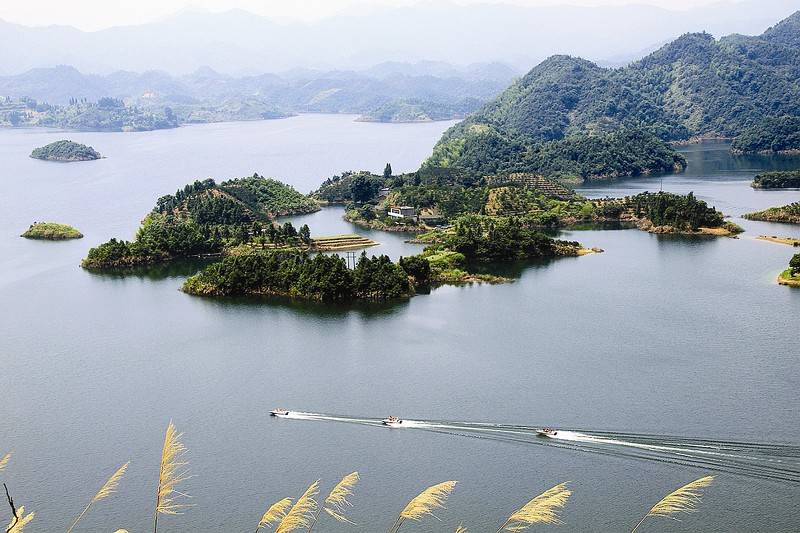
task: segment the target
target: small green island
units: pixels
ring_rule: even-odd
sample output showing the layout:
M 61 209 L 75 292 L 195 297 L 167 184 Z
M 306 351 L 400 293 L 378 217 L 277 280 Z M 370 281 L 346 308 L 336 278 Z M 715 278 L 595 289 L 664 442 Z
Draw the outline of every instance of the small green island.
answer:
M 800 171 L 781 171 L 779 172 L 767 172 L 756 175 L 751 185 L 754 189 L 775 189 L 800 188 Z
M 778 276 L 778 284 L 794 287 L 800 287 L 800 252 L 792 257 L 789 263 L 789 267 Z
M 796 202 L 783 206 L 770 208 L 758 212 L 750 213 L 743 215 L 744 219 L 770 222 L 778 222 L 796 224 L 800 224 L 800 202 Z
M 101 154 L 91 147 L 68 140 L 61 140 L 49 144 L 45 146 L 34 149 L 30 155 L 31 158 L 47 161 L 64 162 L 72 162 L 96 160 L 102 158 Z
M 65 224 L 49 222 L 35 222 L 20 236 L 28 239 L 51 240 L 61 240 L 78 239 L 83 238 L 83 234 L 75 228 Z

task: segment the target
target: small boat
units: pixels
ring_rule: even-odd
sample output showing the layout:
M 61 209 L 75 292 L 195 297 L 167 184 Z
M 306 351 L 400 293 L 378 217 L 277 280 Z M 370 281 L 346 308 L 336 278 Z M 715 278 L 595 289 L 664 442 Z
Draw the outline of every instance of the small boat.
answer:
M 275 409 L 270 411 L 270 415 L 272 416 L 279 417 L 285 417 L 289 415 L 290 411 L 283 409 Z
M 401 427 L 404 421 L 394 416 L 389 416 L 389 417 L 383 420 L 382 419 L 382 424 L 391 427 Z
M 552 437 L 550 438 L 557 436 L 558 432 L 558 431 L 552 428 L 548 427 L 540 429 L 537 429 L 536 432 L 539 436 L 546 437 Z

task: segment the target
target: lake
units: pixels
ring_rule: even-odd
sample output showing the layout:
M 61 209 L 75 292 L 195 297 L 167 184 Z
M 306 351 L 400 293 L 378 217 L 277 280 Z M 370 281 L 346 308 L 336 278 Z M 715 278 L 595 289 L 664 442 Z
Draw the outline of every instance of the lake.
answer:
M 665 493 L 706 474 L 717 475 L 697 513 L 673 520 L 649 519 L 642 531 L 795 531 L 800 518 L 799 338 L 800 292 L 774 282 L 796 249 L 754 239 L 759 234 L 800 236 L 799 227 L 741 220 L 742 213 L 800 200 L 800 191 L 753 191 L 748 183 L 760 168 L 800 168 L 798 158 L 731 157 L 723 143 L 686 147 L 689 169 L 682 175 L 634 179 L 582 188 L 581 193 L 596 197 L 649 190 L 690 191 L 724 211 L 747 230 L 739 239 L 660 236 L 633 230 L 564 231 L 562 237 L 606 250 L 601 254 L 508 266 L 516 282 L 497 286 L 441 287 L 407 302 L 349 307 L 252 299 L 213 300 L 188 296 L 177 290 L 191 268 L 159 268 L 134 276 L 93 275 L 77 267 L 88 248 L 113 236 L 129 238 L 156 199 L 199 177 L 223 179 L 255 173 L 280 178 L 306 193 L 332 174 L 349 169 L 380 171 L 388 160 L 397 172 L 415 169 L 450 123 L 392 125 L 354 122 L 351 116 L 306 115 L 278 121 L 201 125 L 147 133 L 66 133 L 41 130 L 0 130 L 0 454 L 14 452 L 3 477 L 16 501 L 37 513 L 26 532 L 64 530 L 116 467 L 132 461 L 118 492 L 95 506 L 81 524 L 80 531 L 147 530 L 151 522 L 163 433 L 171 418 L 183 433 L 193 477 L 182 486 L 192 497 L 184 515 L 159 519 L 159 531 L 252 531 L 267 505 L 281 498 L 299 496 L 312 480 L 323 479 L 323 493 L 351 470 L 361 473 L 349 515 L 356 525 L 339 525 L 324 517 L 315 531 L 385 532 L 408 500 L 427 486 L 446 480 L 460 481 L 439 518 L 404 525 L 402 531 L 452 531 L 462 522 L 472 531 L 493 531 L 518 507 L 556 483 L 568 480 L 574 493 L 562 514 L 564 531 L 626 531 Z M 107 159 L 62 165 L 28 159 L 31 149 L 65 137 L 95 146 Z M 87 236 L 82 240 L 57 243 L 30 241 L 18 237 L 36 219 L 72 224 Z M 319 235 L 356 231 L 336 207 L 294 219 Z M 403 235 L 359 230 L 382 244 L 372 251 L 397 257 L 419 251 Z M 378 420 L 391 414 L 416 421 L 410 429 L 381 428 Z M 562 427 L 559 440 L 533 436 L 533 426 Z M 268 417 L 274 407 L 303 411 L 292 420 Z

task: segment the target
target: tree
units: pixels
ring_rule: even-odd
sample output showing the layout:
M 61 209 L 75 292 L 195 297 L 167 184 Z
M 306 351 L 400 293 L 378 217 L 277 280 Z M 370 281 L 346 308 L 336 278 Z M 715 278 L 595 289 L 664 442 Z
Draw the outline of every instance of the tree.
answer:
M 366 174 L 358 174 L 353 177 L 350 187 L 351 196 L 353 201 L 361 203 L 368 201 L 373 198 L 377 191 L 370 179 Z
M 299 233 L 299 235 L 303 243 L 308 244 L 311 242 L 310 231 L 310 227 L 306 224 L 305 224 L 300 228 Z
M 800 275 L 800 253 L 793 256 L 789 263 L 789 266 L 793 275 Z
M 383 174 L 383 178 L 387 179 L 391 178 L 393 174 L 392 169 L 390 163 L 387 163 L 384 169 Z

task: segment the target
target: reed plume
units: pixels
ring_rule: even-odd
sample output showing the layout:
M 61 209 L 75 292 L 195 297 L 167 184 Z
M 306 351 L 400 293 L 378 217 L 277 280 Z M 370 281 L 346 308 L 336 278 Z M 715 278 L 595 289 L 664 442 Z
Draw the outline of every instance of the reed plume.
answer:
M 304 493 L 281 520 L 276 529 L 275 533 L 288 533 L 299 529 L 308 528 L 312 525 L 314 516 L 317 511 L 318 505 L 314 498 L 318 493 L 319 479 L 310 485 Z
M 22 533 L 24 526 L 33 520 L 35 513 L 30 513 L 26 515 L 24 506 L 14 509 L 15 515 L 11 517 L 9 524 L 5 530 L 8 533 Z
M 446 481 L 430 487 L 411 500 L 400 514 L 392 527 L 390 528 L 389 533 L 395 533 L 402 525 L 407 520 L 419 520 L 425 516 L 432 515 L 434 510 L 444 508 L 444 503 L 455 488 L 457 481 Z
M 106 498 L 116 491 L 116 489 L 121 479 L 125 473 L 129 465 L 129 461 L 117 469 L 90 501 L 87 505 L 74 521 L 68 529 L 66 533 L 70 533 L 87 512 L 93 504 Z
M 328 496 L 324 501 L 324 511 L 336 520 L 340 522 L 353 523 L 344 516 L 346 506 L 352 506 L 352 504 L 346 499 L 353 494 L 353 488 L 360 478 L 358 472 L 354 472 L 345 476 L 332 490 Z
M 566 483 L 561 483 L 549 489 L 531 500 L 511 515 L 497 531 L 499 533 L 504 530 L 514 532 L 522 531 L 534 524 L 561 524 L 557 513 L 565 504 L 572 492 L 566 488 Z
M 652 507 L 649 511 L 636 525 L 630 533 L 634 533 L 648 517 L 662 516 L 671 518 L 673 514 L 697 512 L 697 506 L 701 501 L 703 493 L 703 489 L 707 487 L 712 483 L 714 476 L 705 476 L 687 484 L 670 493 Z
M 468 532 L 467 528 L 463 527 L 463 525 L 460 525 L 456 528 L 455 533 L 468 533 Z
M 175 498 L 188 495 L 176 490 L 177 486 L 188 478 L 187 462 L 180 460 L 187 450 L 180 440 L 183 434 L 178 432 L 171 420 L 166 431 L 161 460 L 154 518 L 154 533 L 157 533 L 158 518 L 160 514 L 176 515 L 190 505 L 178 503 Z
M 1 458 L 0 459 L 0 471 L 1 471 L 6 467 L 9 462 L 11 457 L 11 453 L 8 453 Z
M 262 516 L 256 528 L 256 533 L 263 527 L 270 526 L 277 523 L 285 517 L 292 504 L 290 498 L 285 498 L 271 505 Z

